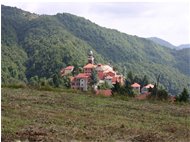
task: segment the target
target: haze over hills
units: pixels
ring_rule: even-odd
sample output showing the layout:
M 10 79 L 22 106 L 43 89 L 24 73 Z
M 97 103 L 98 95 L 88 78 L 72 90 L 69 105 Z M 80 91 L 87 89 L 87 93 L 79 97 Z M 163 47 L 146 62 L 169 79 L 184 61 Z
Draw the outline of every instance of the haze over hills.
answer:
M 139 76 L 147 75 L 151 83 L 155 83 L 157 74 L 161 74 L 160 82 L 168 91 L 174 95 L 182 91 L 185 86 L 190 90 L 190 86 L 189 82 L 190 78 L 190 59 L 189 55 L 190 49 L 185 49 L 177 51 L 163 46 L 147 39 L 129 35 L 115 30 L 104 28 L 84 18 L 66 13 L 61 13 L 54 15 L 39 15 L 30 13 L 19 9 L 6 6 L 1 6 L 2 32 L 2 83 L 11 83 L 28 82 L 31 77 L 37 76 L 40 78 L 44 77 L 51 78 L 54 74 L 58 74 L 61 68 L 68 65 L 83 66 L 87 61 L 87 54 L 91 49 L 94 53 L 96 63 L 110 63 L 126 76 L 129 71 L 130 71 Z
M 190 48 L 190 44 L 183 44 L 181 45 L 180 45 L 176 48 L 179 49 Z
M 177 49 L 178 50 L 186 48 L 190 48 L 190 44 L 184 44 L 177 46 L 172 45 L 172 44 L 167 41 L 160 38 L 154 37 L 149 37 L 151 38 L 147 38 L 154 42 L 163 46 L 168 47 L 172 49 Z

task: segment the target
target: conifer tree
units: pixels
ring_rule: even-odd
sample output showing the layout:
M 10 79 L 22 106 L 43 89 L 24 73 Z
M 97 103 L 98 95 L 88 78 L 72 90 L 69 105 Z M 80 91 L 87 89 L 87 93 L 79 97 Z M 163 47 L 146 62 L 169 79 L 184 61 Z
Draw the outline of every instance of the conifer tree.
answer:
M 182 92 L 178 97 L 177 95 L 177 101 L 182 102 L 187 102 L 189 98 L 189 96 L 188 92 L 186 88 L 184 88 Z
M 94 69 L 93 68 L 91 75 L 91 84 L 93 85 L 98 83 L 98 78 L 97 71 Z

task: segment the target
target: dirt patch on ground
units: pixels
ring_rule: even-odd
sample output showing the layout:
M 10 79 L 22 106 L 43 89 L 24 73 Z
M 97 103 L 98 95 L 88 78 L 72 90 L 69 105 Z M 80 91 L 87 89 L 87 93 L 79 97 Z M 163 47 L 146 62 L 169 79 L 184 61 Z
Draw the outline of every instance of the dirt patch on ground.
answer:
M 139 135 L 134 137 L 134 138 L 131 139 L 132 142 L 164 142 L 164 139 L 162 138 L 161 137 L 159 134 L 155 133 L 143 133 Z
M 38 141 L 42 142 L 53 141 L 55 138 L 54 133 L 57 131 L 53 129 L 49 129 L 49 130 L 42 127 L 32 126 L 28 126 L 30 127 L 25 128 L 20 131 L 16 133 L 16 136 L 17 140 L 23 141 L 27 141 L 31 142 Z

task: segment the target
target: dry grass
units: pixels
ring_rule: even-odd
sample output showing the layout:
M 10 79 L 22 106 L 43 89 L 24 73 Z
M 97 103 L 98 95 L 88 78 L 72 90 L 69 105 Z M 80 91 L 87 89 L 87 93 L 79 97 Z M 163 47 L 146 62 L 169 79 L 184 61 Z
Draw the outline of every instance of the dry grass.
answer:
M 24 141 L 42 141 L 46 142 L 51 141 L 113 141 L 140 142 L 164 142 L 162 141 L 171 142 L 190 142 L 190 104 L 171 104 L 164 102 L 156 102 L 140 101 L 129 99 L 122 100 L 114 97 L 99 97 L 91 95 L 57 91 L 56 92 L 50 91 L 41 91 L 29 89 L 24 89 L 22 88 L 18 89 L 2 88 L 2 141 L 7 142 L 19 140 Z

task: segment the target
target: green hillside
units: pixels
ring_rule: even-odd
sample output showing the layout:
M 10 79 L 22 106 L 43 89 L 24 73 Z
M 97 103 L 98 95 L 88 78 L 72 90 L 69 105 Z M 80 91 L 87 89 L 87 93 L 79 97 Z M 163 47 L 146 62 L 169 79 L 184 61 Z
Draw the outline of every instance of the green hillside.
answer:
M 148 39 L 155 42 L 156 43 L 166 47 L 169 48 L 173 49 L 177 47 L 168 42 L 162 39 L 155 37 L 151 37 L 149 38 Z
M 82 66 L 86 63 L 87 54 L 91 49 L 94 53 L 96 62 L 106 63 L 110 63 L 117 68 L 120 72 L 126 76 L 129 71 L 131 71 L 139 76 L 147 75 L 149 80 L 154 83 L 158 74 L 161 74 L 161 84 L 165 86 L 170 93 L 175 94 L 182 91 L 183 88 L 188 86 L 190 91 L 190 84 L 188 84 L 190 79 L 190 62 L 189 51 L 188 48 L 184 54 L 181 50 L 177 51 L 163 47 L 147 39 L 125 34 L 118 31 L 101 27 L 84 18 L 69 14 L 64 13 L 51 16 L 47 15 L 40 15 L 34 14 L 15 8 L 5 6 L 1 6 L 2 16 L 2 41 L 1 39 L 2 47 L 2 57 L 4 58 L 2 61 L 2 83 L 11 83 L 21 81 L 27 82 L 30 78 L 34 76 L 50 78 L 55 74 L 57 74 L 62 67 L 69 65 Z M 16 51 L 18 53 L 11 54 Z
M 18 89 L 2 88 L 2 118 L 1 116 L 2 125 L 1 134 L 3 142 L 22 141 L 44 141 L 49 142 L 54 141 L 58 142 L 83 141 L 102 141 L 106 142 L 119 141 L 142 142 L 186 142 L 190 141 L 190 104 L 176 104 L 154 101 L 156 102 L 143 101 L 139 101 L 132 99 L 127 100 L 126 95 L 120 98 L 114 97 L 101 97 L 89 94 L 85 94 L 70 92 L 72 90 L 54 90 L 57 92 L 47 91 L 40 91 L 32 89 Z

